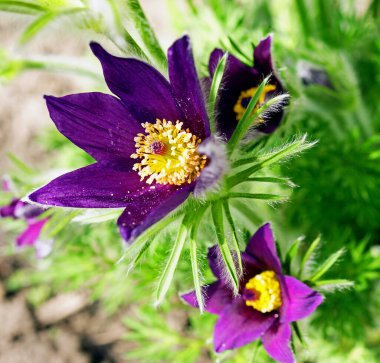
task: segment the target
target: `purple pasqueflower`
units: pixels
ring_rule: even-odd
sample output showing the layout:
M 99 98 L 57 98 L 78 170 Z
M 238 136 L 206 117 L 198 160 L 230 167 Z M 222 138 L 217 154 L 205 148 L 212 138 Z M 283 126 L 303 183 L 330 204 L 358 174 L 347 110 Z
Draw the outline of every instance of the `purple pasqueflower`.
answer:
M 265 77 L 272 75 L 264 89 L 256 106 L 255 110 L 259 108 L 261 104 L 275 95 L 283 93 L 284 89 L 279 79 L 276 75 L 273 67 L 271 53 L 271 36 L 268 36 L 257 45 L 254 50 L 253 59 L 254 66 L 252 67 L 243 63 L 231 54 L 228 55 L 227 61 L 218 97 L 215 108 L 215 113 L 219 131 L 229 140 L 237 124 L 242 117 L 251 99 L 257 90 L 258 87 Z M 261 132 L 266 133 L 272 133 L 279 125 L 283 117 L 284 112 L 281 106 L 279 109 L 271 110 L 270 115 L 260 122 L 256 129 Z M 219 60 L 223 57 L 224 53 L 221 49 L 216 49 L 210 54 L 209 67 L 210 77 L 213 78 Z
M 270 224 L 265 224 L 253 236 L 242 254 L 243 266 L 243 273 L 240 283 L 239 295 L 234 296 L 225 277 L 219 248 L 215 246 L 209 249 L 208 257 L 210 268 L 218 280 L 212 284 L 202 287 L 205 298 L 205 310 L 219 316 L 214 331 L 214 346 L 217 353 L 243 346 L 261 337 L 264 348 L 273 359 L 283 363 L 294 363 L 294 357 L 290 347 L 291 331 L 291 323 L 308 316 L 323 302 L 323 296 L 292 276 L 287 276 L 282 274 L 280 261 L 278 257 Z M 198 307 L 196 295 L 194 291 L 182 295 L 183 300 L 194 307 Z
M 46 256 L 48 254 L 46 245 L 52 245 L 51 241 L 47 243 L 39 239 L 42 230 L 49 218 L 37 219 L 44 211 L 43 209 L 35 205 L 29 204 L 22 201 L 20 199 L 14 198 L 9 204 L 0 208 L 0 218 L 5 218 L 22 219 L 26 221 L 27 225 L 25 229 L 16 239 L 16 246 L 20 248 L 33 246 L 36 250 L 37 257 L 41 258 Z
M 165 216 L 186 200 L 192 191 L 210 186 L 218 179 L 218 175 L 210 178 L 213 167 L 212 157 L 207 157 L 207 149 L 199 153 L 198 146 L 205 141 L 215 141 L 210 136 L 210 129 L 204 101 L 194 62 L 189 38 L 185 36 L 175 41 L 168 51 L 168 68 L 170 82 L 152 66 L 137 59 L 116 57 L 108 53 L 98 43 L 91 43 L 91 49 L 102 65 L 105 79 L 109 88 L 117 97 L 97 92 L 68 95 L 60 98 L 47 96 L 46 100 L 50 115 L 59 131 L 75 144 L 95 158 L 96 163 L 63 175 L 28 196 L 34 202 L 54 206 L 88 208 L 126 208 L 118 220 L 121 235 L 129 243 L 147 228 Z M 202 180 L 202 176 L 207 169 L 207 180 Z M 216 174 L 220 171 L 218 166 Z

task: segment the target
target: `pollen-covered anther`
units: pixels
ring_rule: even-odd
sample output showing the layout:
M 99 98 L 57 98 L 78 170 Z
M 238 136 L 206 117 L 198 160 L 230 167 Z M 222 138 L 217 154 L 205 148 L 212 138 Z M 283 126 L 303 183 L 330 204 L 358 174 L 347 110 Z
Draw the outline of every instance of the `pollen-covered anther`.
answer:
M 180 185 L 193 182 L 199 175 L 206 163 L 206 156 L 198 153 L 197 148 L 202 140 L 191 133 L 189 129 L 183 130 L 182 127 L 183 123 L 178 121 L 175 124 L 170 121 L 162 120 L 157 119 L 155 124 L 146 122 L 142 124 L 146 134 L 139 133 L 134 139 L 136 148 L 136 153 L 132 154 L 131 158 L 141 160 L 133 165 L 133 169 L 137 171 L 143 181 L 146 177 L 147 184 L 152 184 L 154 181 L 160 184 L 165 184 Z
M 281 293 L 281 289 L 280 284 L 274 271 L 264 271 L 249 280 L 245 287 L 246 291 L 245 295 L 246 297 L 245 302 L 247 306 L 251 306 L 255 309 L 263 313 L 267 313 L 276 310 L 280 308 L 282 304 Z
M 258 89 L 258 87 L 253 87 L 249 89 L 242 91 L 235 105 L 234 106 L 233 110 L 236 114 L 236 120 L 238 121 L 242 118 L 251 99 L 254 96 Z M 260 107 L 264 104 L 267 93 L 275 91 L 276 87 L 273 85 L 265 85 L 263 90 L 260 95 L 259 99 L 254 108 L 253 113 L 257 111 L 259 107 Z

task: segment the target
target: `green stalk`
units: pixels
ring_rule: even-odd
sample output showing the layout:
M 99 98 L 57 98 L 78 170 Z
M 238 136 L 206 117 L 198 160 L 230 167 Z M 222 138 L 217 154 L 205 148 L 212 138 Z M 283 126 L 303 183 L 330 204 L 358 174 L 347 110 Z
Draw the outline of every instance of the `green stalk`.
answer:
M 160 305 L 164 299 L 169 289 L 171 283 L 173 279 L 174 273 L 179 261 L 180 256 L 182 252 L 189 230 L 188 225 L 187 216 L 185 216 L 179 228 L 178 233 L 169 257 L 166 264 L 159 281 L 156 292 L 156 297 L 155 306 Z
M 235 294 L 239 293 L 238 292 L 239 286 L 239 279 L 234 260 L 232 255 L 227 241 L 225 235 L 223 216 L 223 212 L 222 205 L 220 200 L 212 205 L 212 216 L 215 228 L 218 243 L 228 274 L 230 280 Z
M 161 47 L 157 38 L 140 4 L 139 0 L 127 0 L 126 4 L 130 12 L 130 15 L 139 34 L 143 42 L 150 54 L 161 68 L 163 66 L 167 69 L 167 59 L 165 54 Z
M 240 250 L 237 237 L 235 225 L 232 216 L 229 206 L 228 202 L 224 200 L 223 205 L 223 206 L 227 220 L 229 224 L 232 235 L 232 237 L 233 247 L 236 252 L 236 253 L 238 260 L 238 265 L 239 269 L 238 273 L 240 277 L 241 276 L 243 271 L 242 259 L 241 258 Z
M 201 218 L 203 215 L 206 209 L 204 208 L 197 212 L 196 216 L 191 229 L 190 234 L 189 244 L 191 261 L 193 278 L 196 295 L 200 312 L 202 314 L 204 310 L 204 301 L 202 293 L 202 288 L 200 278 L 200 272 L 198 267 L 197 250 L 197 236 Z

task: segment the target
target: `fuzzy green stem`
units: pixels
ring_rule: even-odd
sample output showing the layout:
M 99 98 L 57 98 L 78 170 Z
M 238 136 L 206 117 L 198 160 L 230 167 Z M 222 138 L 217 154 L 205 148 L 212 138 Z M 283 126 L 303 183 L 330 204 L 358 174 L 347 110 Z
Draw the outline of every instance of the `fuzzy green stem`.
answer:
M 147 49 L 156 62 L 158 66 L 167 68 L 167 59 L 165 54 L 161 47 L 157 38 L 140 4 L 139 0 L 127 0 L 126 4 L 130 12 L 130 15 L 139 34 Z
M 226 266 L 229 278 L 232 283 L 232 286 L 235 294 L 239 293 L 238 292 L 239 286 L 239 279 L 234 260 L 227 241 L 225 235 L 223 216 L 223 211 L 221 201 L 212 204 L 212 216 L 215 228 L 218 244 L 224 261 Z

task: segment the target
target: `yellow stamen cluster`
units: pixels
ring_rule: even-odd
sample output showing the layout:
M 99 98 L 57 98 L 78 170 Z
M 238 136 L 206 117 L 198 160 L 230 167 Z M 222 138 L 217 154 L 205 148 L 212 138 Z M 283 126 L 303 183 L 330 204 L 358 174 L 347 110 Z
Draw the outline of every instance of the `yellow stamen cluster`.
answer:
M 178 121 L 174 124 L 170 121 L 157 119 L 155 124 L 146 122 L 142 124 L 145 130 L 145 134 L 140 133 L 133 139 L 136 143 L 136 153 L 132 154 L 131 158 L 136 159 L 140 159 L 140 162 L 134 164 L 133 169 L 136 170 L 143 180 L 147 178 L 146 183 L 150 184 L 155 181 L 160 184 L 165 184 L 180 185 L 193 182 L 200 174 L 206 163 L 206 156 L 198 153 L 197 148 L 202 140 L 191 133 L 189 129 L 183 130 L 182 127 L 183 123 Z
M 246 99 L 250 100 L 255 94 L 258 88 L 259 87 L 254 87 L 247 90 L 243 91 L 242 91 L 235 105 L 234 106 L 233 110 L 236 114 L 236 120 L 239 121 L 243 116 L 246 110 L 246 106 L 244 105 L 243 104 L 243 100 Z M 265 85 L 263 90 L 259 98 L 259 99 L 254 108 L 253 113 L 257 111 L 257 110 L 265 101 L 265 100 L 267 93 L 276 90 L 276 87 L 273 85 Z
M 280 283 L 279 282 L 274 271 L 265 271 L 250 279 L 246 285 L 246 289 L 251 291 L 254 295 L 254 300 L 246 300 L 246 305 L 251 306 L 255 309 L 263 313 L 271 312 L 280 308 L 282 304 Z

